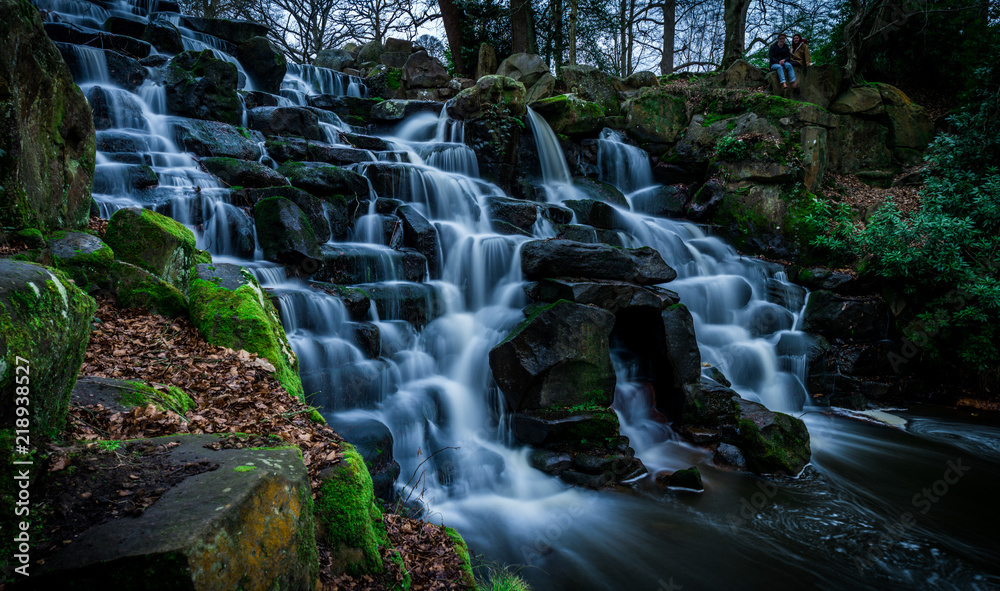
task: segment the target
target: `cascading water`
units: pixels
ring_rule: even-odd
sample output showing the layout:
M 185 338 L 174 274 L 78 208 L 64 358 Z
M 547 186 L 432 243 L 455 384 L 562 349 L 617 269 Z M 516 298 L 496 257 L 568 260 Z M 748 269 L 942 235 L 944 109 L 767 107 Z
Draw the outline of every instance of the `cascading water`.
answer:
M 652 472 L 700 465 L 707 490 L 701 497 L 668 496 L 658 499 L 573 488 L 529 466 L 529 449 L 513 445 L 506 413 L 489 371 L 488 353 L 524 315 L 520 249 L 529 237 L 495 233 L 488 217 L 490 199 L 506 197 L 500 188 L 480 178 L 476 155 L 464 142 L 463 125 L 443 115 L 416 113 L 382 136 L 387 146 L 351 168 L 374 181 L 367 207 L 344 241 L 324 244 L 324 258 L 343 261 L 344 282 L 364 289 L 371 302 L 369 310 L 349 310 L 333 286 L 290 278 L 282 267 L 259 260 L 252 218 L 230 203 L 230 191 L 178 147 L 176 129 L 186 120 L 168 115 L 163 87 L 151 78 L 132 90 L 112 83 L 106 50 L 69 45 L 60 48 L 76 62 L 77 81 L 94 106 L 100 144 L 94 194 L 104 218 L 123 206 L 154 207 L 195 229 L 200 247 L 247 265 L 277 300 L 289 340 L 299 358 L 303 385 L 333 424 L 364 421 L 385 424 L 393 436 L 399 496 L 424 505 L 427 517 L 457 527 L 475 550 L 494 560 L 530 565 L 523 573 L 540 589 L 743 588 L 776 585 L 907 589 L 916 581 L 934 588 L 985 588 L 998 582 L 988 565 L 996 556 L 981 550 L 966 530 L 984 533 L 979 545 L 990 547 L 992 531 L 957 510 L 964 504 L 985 506 L 993 500 L 970 489 L 997 479 L 996 430 L 947 428 L 962 435 L 960 445 L 946 442 L 934 420 L 918 419 L 921 436 L 814 414 L 805 415 L 813 440 L 813 465 L 802 477 L 770 483 L 713 468 L 702 450 L 684 443 L 666 425 L 652 418 L 640 370 L 625 349 L 614 351 L 617 386 L 614 407 L 635 451 Z M 692 312 L 703 361 L 722 371 L 741 395 L 780 410 L 798 413 L 808 401 L 805 388 L 807 335 L 796 330 L 807 292 L 787 281 L 780 266 L 744 257 L 696 225 L 643 215 L 620 206 L 615 212 L 618 238 L 624 246 L 653 246 L 679 275 L 669 286 Z M 844 567 L 883 531 L 893 503 L 905 503 L 957 448 L 970 460 L 969 489 L 956 488 L 918 527 L 900 533 L 864 577 Z M 598 138 L 600 178 L 620 188 L 631 203 L 654 189 L 647 155 L 607 129 Z M 313 95 L 368 96 L 362 79 L 319 68 L 289 64 L 278 105 L 307 105 Z M 437 260 L 416 271 L 398 245 L 398 221 L 381 206 L 388 198 L 404 201 L 437 230 Z M 538 150 L 547 202 L 580 197 L 554 134 L 542 118 L 530 110 L 527 116 Z M 150 3 L 36 0 L 64 22 L 98 30 L 110 15 L 150 17 Z M 227 42 L 181 27 L 185 48 L 208 49 L 233 62 Z M 351 129 L 331 113 L 320 122 L 329 144 Z M 534 238 L 554 237 L 551 225 L 540 217 L 533 229 Z M 271 163 L 259 136 L 260 162 Z M 743 514 L 743 502 L 754 503 L 752 514 Z

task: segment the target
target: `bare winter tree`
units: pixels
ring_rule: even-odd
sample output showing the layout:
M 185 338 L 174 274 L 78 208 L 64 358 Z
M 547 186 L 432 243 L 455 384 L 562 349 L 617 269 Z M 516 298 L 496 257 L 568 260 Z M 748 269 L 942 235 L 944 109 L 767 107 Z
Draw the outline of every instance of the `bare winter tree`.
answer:
M 375 41 L 381 44 L 387 37 L 396 36 L 412 40 L 416 36 L 417 28 L 441 15 L 431 12 L 432 5 L 415 0 L 341 0 L 341 8 L 338 12 L 337 21 L 343 31 L 350 37 L 360 42 Z
M 350 35 L 340 26 L 338 19 L 343 0 L 248 0 L 246 5 L 238 12 L 237 17 L 262 23 L 269 28 L 272 40 L 293 60 L 303 63 L 310 63 L 318 51 L 337 47 L 351 39 Z

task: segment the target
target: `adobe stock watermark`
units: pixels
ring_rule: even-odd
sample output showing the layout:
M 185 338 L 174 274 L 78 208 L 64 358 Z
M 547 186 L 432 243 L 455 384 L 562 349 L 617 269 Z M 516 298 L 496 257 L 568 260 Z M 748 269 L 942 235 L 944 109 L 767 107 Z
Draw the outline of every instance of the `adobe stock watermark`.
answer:
M 918 515 L 926 515 L 949 491 L 951 486 L 955 485 L 972 467 L 962 464 L 962 457 L 946 462 L 946 469 L 942 477 L 912 496 L 911 504 L 916 512 L 908 511 L 901 514 L 895 523 L 890 525 L 874 545 L 869 548 L 867 553 L 854 555 L 853 560 L 860 575 L 882 558 L 886 552 L 902 540 L 905 533 L 916 525 Z
M 19 356 L 15 360 L 15 394 L 14 449 L 13 460 L 15 488 L 14 516 L 17 526 L 12 534 L 17 533 L 13 537 L 15 553 L 13 562 L 19 564 L 13 571 L 23 576 L 29 576 L 30 552 L 30 477 L 32 463 L 30 441 L 30 407 L 31 397 L 30 374 L 30 361 Z

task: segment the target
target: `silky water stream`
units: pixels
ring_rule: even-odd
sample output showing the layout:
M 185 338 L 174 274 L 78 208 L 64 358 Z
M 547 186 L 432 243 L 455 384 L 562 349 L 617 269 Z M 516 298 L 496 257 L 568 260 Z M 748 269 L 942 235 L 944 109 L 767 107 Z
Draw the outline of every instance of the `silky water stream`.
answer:
M 721 370 L 741 395 L 805 419 L 812 437 L 813 462 L 800 477 L 771 480 L 715 469 L 706 455 L 648 417 L 635 368 L 626 351 L 614 351 L 618 383 L 614 407 L 635 451 L 652 473 L 698 465 L 706 482 L 703 494 L 625 494 L 573 488 L 528 466 L 528 449 L 513 444 L 503 406 L 489 369 L 488 353 L 521 318 L 526 304 L 518 250 L 529 238 L 495 233 L 487 217 L 486 199 L 505 196 L 500 188 L 480 178 L 475 155 L 464 141 L 462 124 L 428 112 L 413 115 L 382 135 L 388 147 L 352 168 L 370 177 L 392 176 L 351 230 L 349 241 L 324 244 L 325 255 L 348 257 L 373 301 L 367 322 L 378 328 L 380 355 L 370 359 L 356 340 L 359 327 L 341 301 L 261 260 L 252 218 L 230 202 L 229 190 L 178 147 L 176 129 L 186 121 L 166 113 L 164 89 L 150 79 L 131 91 L 113 84 L 103 49 L 69 45 L 60 48 L 75 61 L 75 78 L 93 105 L 103 105 L 94 193 L 103 217 L 124 206 L 153 207 L 194 228 L 200 245 L 218 260 L 245 264 L 278 299 L 286 332 L 300 360 L 303 385 L 335 425 L 377 421 L 391 430 L 399 496 L 424 505 L 426 518 L 456 527 L 486 560 L 525 565 L 520 573 L 538 589 L 607 589 L 878 588 L 987 589 L 1000 587 L 997 534 L 1000 523 L 991 501 L 1000 479 L 1000 429 L 920 409 L 900 413 L 905 429 L 810 409 L 805 386 L 808 336 L 795 329 L 808 294 L 787 282 L 781 267 L 745 257 L 698 226 L 618 209 L 619 238 L 625 246 L 653 246 L 679 274 L 669 285 L 693 313 L 702 360 Z M 379 200 L 398 199 L 411 205 L 438 229 L 441 262 L 421 281 L 413 281 L 404 256 L 387 241 Z M 607 129 L 598 141 L 600 175 L 633 199 L 654 188 L 647 155 Z M 279 100 L 282 105 L 303 105 L 310 94 L 367 95 L 362 80 L 319 68 L 290 65 Z M 554 134 L 540 117 L 529 111 L 530 129 L 537 144 L 545 196 L 553 202 L 579 197 Z M 124 1 L 98 6 L 82 0 L 37 0 L 65 22 L 92 29 L 113 14 L 148 17 L 149 5 Z M 185 48 L 211 49 L 229 61 L 224 42 L 182 28 Z M 331 115 L 322 124 L 331 144 L 347 126 Z M 533 230 L 536 238 L 554 237 L 552 226 L 540 217 Z M 143 184 L 148 165 L 157 179 Z

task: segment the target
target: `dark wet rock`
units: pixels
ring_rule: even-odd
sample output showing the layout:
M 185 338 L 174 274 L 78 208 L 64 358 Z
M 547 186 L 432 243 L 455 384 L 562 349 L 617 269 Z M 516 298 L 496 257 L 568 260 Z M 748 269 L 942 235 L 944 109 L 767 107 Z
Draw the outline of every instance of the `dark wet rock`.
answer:
M 258 36 L 250 39 L 238 46 L 236 55 L 254 86 L 260 90 L 274 94 L 279 93 L 282 80 L 286 74 L 287 62 L 283 53 L 276 45 L 264 36 Z
M 798 475 L 809 461 L 811 456 L 809 434 L 802 420 L 783 413 L 770 411 L 761 404 L 738 398 L 733 401 L 737 425 L 737 434 L 738 446 L 743 453 L 751 470 L 759 474 L 782 474 L 792 476 Z
M 211 35 L 228 42 L 237 45 L 244 43 L 255 37 L 266 37 L 268 33 L 267 27 L 257 23 L 246 21 L 223 19 L 203 18 L 191 16 L 182 16 L 181 25 L 194 30 Z
M 486 208 L 491 220 L 505 222 L 529 233 L 537 220 L 539 209 L 537 203 L 504 197 L 487 197 L 486 202 Z
M 692 490 L 697 491 L 703 491 L 704 487 L 701 475 L 697 467 L 693 467 L 669 473 L 665 472 L 659 473 L 655 476 L 655 481 L 658 486 L 665 488 L 675 488 Z
M 259 132 L 251 131 L 242 131 L 229 124 L 213 121 L 187 120 L 176 120 L 174 124 L 174 134 L 179 147 L 198 156 L 235 158 L 243 160 L 256 160 L 260 158 L 261 154 L 260 148 L 253 139 L 255 136 L 263 139 Z
M 437 114 L 441 112 L 443 105 L 436 102 L 420 100 L 405 100 L 391 99 L 374 105 L 371 109 L 371 118 L 376 121 L 383 121 L 387 122 L 396 121 L 400 121 L 416 113 L 428 112 Z
M 408 56 L 402 68 L 402 81 L 409 88 L 439 88 L 445 86 L 451 78 L 441 63 L 436 59 L 428 55 L 426 51 L 419 51 Z
M 149 43 L 130 37 L 108 33 L 94 29 L 87 29 L 66 23 L 47 22 L 43 24 L 45 33 L 52 41 L 80 45 L 104 48 L 113 50 L 134 58 L 144 58 L 151 53 L 152 47 Z
M 484 114 L 486 109 L 496 109 L 498 105 L 504 107 L 511 116 L 523 116 L 526 112 L 526 91 L 523 84 L 503 76 L 485 76 L 478 80 L 474 86 L 461 91 L 454 99 L 448 103 L 448 114 L 454 118 L 463 119 L 474 119 L 481 118 Z
M 379 326 L 369 322 L 353 323 L 353 333 L 355 343 L 368 359 L 377 359 L 381 354 L 381 338 Z
M 91 186 L 94 176 L 95 151 L 94 126 L 90 107 L 79 88 L 74 82 L 55 45 L 47 38 L 37 11 L 30 4 L 3 0 L 4 33 L 0 39 L 0 185 L 0 225 L 5 231 L 29 228 L 48 229 L 65 228 L 78 229 L 86 225 L 91 205 Z
M 383 500 L 391 500 L 395 498 L 394 481 L 399 476 L 400 468 L 398 464 L 393 458 L 393 437 L 387 426 L 375 419 L 346 417 L 342 415 L 331 415 L 328 419 L 330 426 L 342 437 L 356 448 L 358 454 L 362 457 L 370 472 L 375 489 L 375 496 Z
M 170 54 L 176 54 L 184 51 L 184 47 L 180 32 L 172 22 L 163 16 L 158 15 L 153 17 L 145 29 L 142 35 L 142 39 L 149 43 L 161 53 Z
M 274 170 L 255 161 L 249 161 L 230 158 L 211 157 L 203 159 L 201 162 L 208 171 L 222 180 L 227 186 L 236 187 L 256 188 L 285 186 L 289 183 L 284 177 Z
M 364 135 L 341 132 L 340 135 L 342 141 L 358 149 L 376 151 L 384 151 L 389 149 L 384 139 Z
M 411 205 L 402 205 L 395 209 L 397 214 L 401 220 L 404 236 L 404 242 L 406 246 L 414 248 L 426 257 L 430 275 L 433 279 L 440 277 L 441 269 L 441 254 L 437 230 L 432 224 Z
M 594 305 L 613 313 L 625 308 L 649 308 L 659 311 L 679 302 L 677 294 L 663 289 L 638 286 L 630 283 L 614 281 L 574 281 L 558 279 L 543 279 L 525 285 L 525 293 L 535 301 L 551 303 L 561 300 L 565 300 L 581 304 Z
M 588 225 L 570 224 L 564 224 L 556 227 L 558 238 L 573 241 L 591 244 L 603 244 L 621 248 L 625 246 L 621 236 L 618 231 L 596 228 Z
M 364 288 L 375 305 L 381 319 L 386 320 L 403 320 L 417 327 L 422 327 L 442 315 L 445 311 L 444 302 L 433 286 L 419 283 L 368 284 Z
M 279 105 L 279 97 L 271 93 L 260 91 L 252 91 L 243 93 L 244 105 L 247 110 L 259 107 L 275 107 Z
M 800 286 L 773 278 L 769 278 L 765 285 L 767 301 L 784 307 L 790 310 L 797 311 L 801 309 L 804 304 L 807 293 L 805 289 Z
M 301 107 L 259 107 L 248 111 L 248 126 L 261 132 L 266 136 L 299 136 L 313 140 L 323 140 L 325 137 L 320 126 L 320 120 L 318 116 L 308 109 Z
M 314 281 L 309 284 L 341 300 L 348 312 L 351 318 L 356 321 L 364 321 L 369 317 L 371 301 L 367 293 L 364 289 Z
M 311 64 L 317 67 L 326 68 L 339 71 L 346 67 L 353 67 L 355 63 L 355 58 L 351 53 L 343 49 L 326 49 L 318 51 Z
M 662 186 L 642 192 L 632 197 L 632 206 L 635 211 L 661 217 L 676 217 L 684 214 L 689 195 L 685 187 L 671 186 Z
M 802 321 L 802 330 L 832 339 L 871 340 L 880 340 L 887 337 L 889 326 L 889 313 L 887 305 L 879 298 L 852 298 L 838 295 L 829 291 L 821 290 L 810 293 Z
M 552 406 L 567 407 L 582 404 L 610 405 L 614 393 L 615 375 L 611 363 L 608 339 L 614 323 L 614 315 L 598 308 L 562 301 L 528 310 L 529 317 L 514 329 L 505 340 L 491 350 L 489 357 L 494 377 L 505 396 L 509 407 L 515 410 L 533 410 Z
M 215 57 L 211 50 L 205 50 L 200 52 L 186 51 L 179 54 L 172 59 L 166 69 L 164 80 L 166 91 L 167 108 L 173 113 L 191 118 L 218 121 L 235 125 L 240 122 L 243 108 L 236 93 L 238 78 L 238 73 L 235 65 Z
M 620 190 L 608 183 L 594 179 L 583 177 L 578 177 L 573 179 L 574 186 L 586 194 L 589 198 L 600 201 L 619 206 L 628 207 L 628 202 Z
M 291 200 L 279 197 L 270 197 L 257 202 L 254 208 L 254 218 L 257 230 L 257 234 L 265 259 L 297 267 L 302 266 L 306 271 L 308 266 L 318 267 L 318 260 L 321 256 L 315 233 L 305 213 Z
M 519 442 L 536 447 L 563 444 L 579 444 L 583 441 L 597 441 L 619 437 L 619 422 L 616 413 L 612 410 L 596 408 L 591 410 L 541 410 L 517 412 L 514 416 L 514 436 Z
M 30 367 L 31 383 L 30 431 L 42 434 L 59 432 L 64 424 L 70 394 L 80 369 L 90 334 L 90 323 L 96 308 L 94 301 L 72 283 L 65 274 L 39 265 L 0 258 L 0 374 L 0 416 L 6 425 L 14 426 L 16 415 L 15 395 L 18 384 L 16 376 L 25 375 L 17 367 Z
M 116 166 L 109 165 L 96 168 L 93 189 L 93 193 L 105 194 L 128 193 L 156 186 L 158 182 L 158 177 L 151 167 L 143 164 L 124 164 Z
M 117 35 L 122 35 L 138 39 L 142 37 L 148 24 L 144 19 L 120 16 L 112 16 L 105 20 L 103 27 L 104 31 Z
M 114 51 L 91 48 L 92 51 L 97 51 L 101 53 L 107 65 L 109 79 L 116 85 L 130 91 L 135 91 L 146 79 L 149 73 L 143 63 L 133 58 Z M 56 44 L 75 80 L 83 80 L 85 76 L 84 68 L 86 64 L 78 53 L 73 50 L 74 45 L 63 43 Z M 165 60 L 169 60 L 168 56 L 158 56 Z M 143 28 L 146 23 L 142 23 Z
M 278 172 L 287 177 L 292 185 L 320 197 L 346 196 L 351 197 L 367 197 L 369 193 L 369 185 L 364 176 L 352 171 L 324 163 L 308 162 L 290 162 L 279 167 Z
M 850 273 L 822 267 L 805 268 L 797 266 L 793 266 L 788 269 L 788 276 L 790 280 L 812 290 L 827 290 L 847 295 L 859 290 L 856 277 Z
M 372 119 L 372 108 L 380 102 L 376 99 L 333 95 L 326 94 L 324 95 L 312 95 L 307 98 L 310 106 L 332 112 L 349 123 L 354 122 L 368 121 Z
M 665 263 L 659 253 L 648 247 L 636 249 L 621 249 L 599 244 L 587 244 L 565 240 L 530 241 L 522 249 L 522 270 L 529 279 L 539 279 L 549 277 L 584 277 L 598 279 L 622 280 L 642 285 L 668 282 L 676 278 L 676 272 Z
M 714 458 L 714 464 L 744 472 L 747 468 L 745 459 L 739 448 L 731 444 L 722 443 L 718 445 Z
M 614 230 L 619 229 L 618 213 L 616 209 L 605 202 L 591 199 L 574 199 L 562 201 L 563 205 L 572 210 L 575 214 L 577 221 L 586 225 L 606 230 Z

